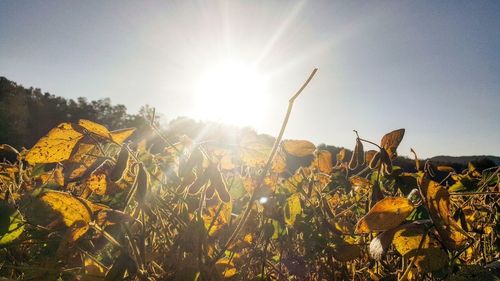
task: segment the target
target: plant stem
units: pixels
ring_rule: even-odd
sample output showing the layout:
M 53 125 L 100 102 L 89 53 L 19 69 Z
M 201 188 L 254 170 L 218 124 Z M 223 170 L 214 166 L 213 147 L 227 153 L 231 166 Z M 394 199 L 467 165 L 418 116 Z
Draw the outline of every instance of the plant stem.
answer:
M 318 69 L 316 67 L 311 73 L 308 78 L 301 87 L 289 100 L 288 108 L 279 133 L 276 139 L 266 164 L 252 193 L 250 199 L 241 219 L 233 232 L 227 241 L 222 249 L 214 257 L 214 261 L 218 260 L 225 251 L 230 245 L 236 237 L 241 229 L 244 225 L 251 211 L 251 208 L 255 199 L 257 190 L 260 189 L 268 172 L 272 165 L 272 161 L 276 153 L 283 136 L 293 107 L 294 102 L 298 96 L 299 96 L 315 75 Z

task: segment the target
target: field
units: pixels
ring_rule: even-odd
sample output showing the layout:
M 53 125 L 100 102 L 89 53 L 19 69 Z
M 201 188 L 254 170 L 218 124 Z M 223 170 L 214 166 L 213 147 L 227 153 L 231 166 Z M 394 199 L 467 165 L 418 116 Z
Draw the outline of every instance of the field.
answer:
M 385 280 L 498 280 L 498 235 L 499 167 L 484 168 L 471 163 L 462 171 L 420 160 L 415 152 L 414 173 L 392 164 L 405 131 L 400 129 L 387 133 L 378 140 L 365 140 L 361 132 L 353 131 L 353 153 L 343 150 L 333 153 L 306 140 L 282 140 L 293 103 L 307 83 L 292 98 L 281 130 L 277 138 L 244 131 L 229 140 L 221 137 L 202 141 L 184 136 L 165 135 L 155 124 L 154 115 L 149 122 L 151 132 L 163 143 L 161 151 L 151 152 L 147 139 L 136 136 L 134 127 L 111 131 L 100 124 L 84 119 L 74 123 L 65 122 L 52 129 L 31 148 L 20 151 L 6 144 L 0 146 L 1 151 L 14 155 L 17 160 L 0 163 L 0 275 L 9 280 Z

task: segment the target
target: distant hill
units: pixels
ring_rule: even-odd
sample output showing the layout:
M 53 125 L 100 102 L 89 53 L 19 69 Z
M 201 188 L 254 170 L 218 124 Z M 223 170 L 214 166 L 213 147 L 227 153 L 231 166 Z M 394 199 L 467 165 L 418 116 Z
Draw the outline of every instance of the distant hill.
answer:
M 470 162 L 474 162 L 486 159 L 493 161 L 496 165 L 500 165 L 500 157 L 496 156 L 484 155 L 480 155 L 478 156 L 436 156 L 428 159 L 431 160 L 429 161 L 440 163 L 453 163 L 465 165 Z

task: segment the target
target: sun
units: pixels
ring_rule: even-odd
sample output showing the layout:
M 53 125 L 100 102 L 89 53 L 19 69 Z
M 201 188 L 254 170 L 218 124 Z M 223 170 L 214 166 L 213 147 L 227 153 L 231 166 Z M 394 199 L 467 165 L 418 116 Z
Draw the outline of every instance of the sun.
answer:
M 219 122 L 241 126 L 254 126 L 262 120 L 269 103 L 269 97 L 267 91 L 266 78 L 254 65 L 235 60 L 227 60 L 211 65 L 203 71 L 195 85 L 195 111 L 194 115 L 201 119 L 206 119 Z

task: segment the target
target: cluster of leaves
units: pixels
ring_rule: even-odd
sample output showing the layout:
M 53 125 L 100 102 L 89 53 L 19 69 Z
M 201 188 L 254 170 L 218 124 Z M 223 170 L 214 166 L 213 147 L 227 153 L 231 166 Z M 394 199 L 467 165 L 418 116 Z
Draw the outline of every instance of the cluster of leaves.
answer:
M 147 148 L 147 140 L 128 142 L 135 129 L 112 130 L 86 119 L 74 123 L 63 123 L 52 129 L 29 150 L 18 151 L 6 144 L 0 148 L 17 154 L 17 162 L 0 163 L 0 275 L 12 279 L 35 280 L 287 280 L 404 280 L 456 278 L 474 274 L 488 280 L 494 277 L 491 263 L 499 258 L 498 215 L 499 168 L 478 171 L 473 165 L 461 173 L 444 166 L 422 165 L 415 159 L 416 173 L 407 173 L 392 163 L 404 134 L 404 128 L 386 134 L 379 145 L 357 136 L 351 159 L 346 159 L 346 151 L 342 150 L 336 155 L 305 140 L 286 140 L 278 142 L 272 138 L 246 131 L 232 137 L 231 142 L 212 139 L 165 136 L 151 123 L 152 128 L 164 142 L 164 148 L 154 152 Z M 297 159 L 310 159 L 299 166 L 292 162 Z M 436 171 L 449 174 L 443 179 L 436 177 Z M 376 150 L 364 150 L 365 145 L 372 145 Z

